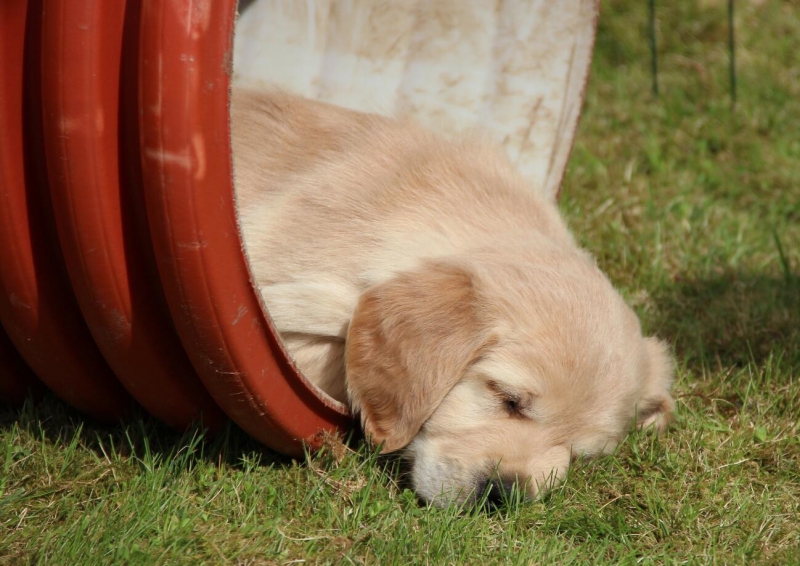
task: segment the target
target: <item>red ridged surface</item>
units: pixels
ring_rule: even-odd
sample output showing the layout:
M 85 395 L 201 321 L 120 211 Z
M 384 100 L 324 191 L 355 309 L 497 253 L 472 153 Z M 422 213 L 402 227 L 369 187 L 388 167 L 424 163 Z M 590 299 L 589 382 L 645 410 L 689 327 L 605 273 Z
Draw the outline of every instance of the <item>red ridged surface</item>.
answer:
M 152 262 L 141 184 L 136 87 L 140 3 L 135 0 L 110 2 L 103 0 L 46 0 L 43 24 L 42 62 L 44 133 L 52 202 L 62 251 L 81 311 L 100 350 L 123 386 L 149 413 L 174 428 L 183 430 L 199 419 L 212 430 L 218 430 L 226 419 L 198 378 L 175 333 Z
M 229 117 L 229 97 L 235 1 L 198 2 L 145 0 L 142 15 L 140 54 L 140 98 L 143 164 L 147 209 L 161 280 L 181 339 L 208 391 L 235 422 L 264 444 L 291 456 L 301 455 L 303 442 L 315 448 L 321 443 L 321 431 L 344 431 L 353 424 L 344 406 L 320 394 L 290 363 L 253 287 L 238 231 L 233 191 Z
M 83 412 L 104 421 L 115 421 L 128 415 L 134 403 L 111 373 L 91 338 L 77 305 L 64 269 L 53 226 L 52 211 L 48 193 L 42 139 L 40 65 L 41 21 L 43 6 L 41 0 L 0 2 L 0 130 L 0 282 L 0 319 L 17 350 L 42 381 L 61 398 Z

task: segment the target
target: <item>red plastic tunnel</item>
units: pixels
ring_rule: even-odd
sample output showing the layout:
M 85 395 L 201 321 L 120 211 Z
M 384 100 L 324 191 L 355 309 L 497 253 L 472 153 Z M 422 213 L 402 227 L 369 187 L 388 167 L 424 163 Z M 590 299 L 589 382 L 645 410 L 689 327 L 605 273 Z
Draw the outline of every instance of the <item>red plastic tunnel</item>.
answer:
M 264 311 L 252 283 L 239 234 L 234 202 L 229 123 L 231 58 L 236 2 L 187 2 L 72 0 L 15 0 L 0 3 L 0 295 L 0 401 L 17 403 L 40 382 L 72 406 L 104 422 L 127 417 L 135 403 L 176 430 L 198 421 L 213 431 L 224 425 L 226 415 L 267 446 L 291 456 L 301 455 L 304 445 L 319 447 L 322 431 L 344 431 L 352 424 L 345 407 L 317 391 L 293 366 Z

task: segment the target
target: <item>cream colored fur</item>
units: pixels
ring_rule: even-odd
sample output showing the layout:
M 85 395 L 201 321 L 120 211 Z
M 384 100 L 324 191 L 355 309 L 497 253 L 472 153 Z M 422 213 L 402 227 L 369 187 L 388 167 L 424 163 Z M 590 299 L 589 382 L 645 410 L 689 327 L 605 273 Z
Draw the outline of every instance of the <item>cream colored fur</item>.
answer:
M 386 451 L 403 449 L 412 462 L 412 483 L 424 499 L 440 502 L 468 500 L 493 483 L 522 482 L 533 496 L 563 475 L 572 457 L 611 451 L 638 416 L 639 425 L 664 428 L 674 404 L 669 394 L 672 376 L 671 359 L 663 343 L 642 337 L 638 320 L 585 252 L 576 246 L 554 204 L 536 195 L 500 152 L 475 137 L 448 142 L 410 123 L 349 111 L 279 92 L 235 91 L 232 106 L 233 146 L 240 221 L 253 272 L 271 316 L 296 362 L 309 379 L 360 414 L 365 432 Z

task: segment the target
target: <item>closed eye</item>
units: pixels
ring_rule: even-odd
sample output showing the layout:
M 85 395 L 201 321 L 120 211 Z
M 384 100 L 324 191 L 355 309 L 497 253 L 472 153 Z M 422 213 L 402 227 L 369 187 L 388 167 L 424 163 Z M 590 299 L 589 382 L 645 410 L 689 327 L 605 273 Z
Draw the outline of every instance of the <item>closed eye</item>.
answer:
M 516 418 L 531 418 L 530 411 L 533 401 L 533 396 L 529 393 L 524 394 L 513 392 L 503 387 L 495 381 L 491 380 L 486 383 L 495 399 L 496 398 L 503 409 L 509 416 Z
M 518 416 L 523 417 L 524 415 L 521 406 L 519 397 L 507 397 L 503 399 L 503 404 L 506 411 L 510 416 Z

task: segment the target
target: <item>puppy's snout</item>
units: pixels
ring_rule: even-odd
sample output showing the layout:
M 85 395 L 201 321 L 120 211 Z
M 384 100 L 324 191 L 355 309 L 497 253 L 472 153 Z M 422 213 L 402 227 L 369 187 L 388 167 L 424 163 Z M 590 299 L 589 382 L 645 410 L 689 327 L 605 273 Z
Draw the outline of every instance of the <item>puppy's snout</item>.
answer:
M 482 481 L 478 485 L 477 492 L 478 500 L 482 500 L 491 506 L 500 506 L 506 503 L 513 494 L 522 488 L 516 478 L 502 478 L 492 477 Z

